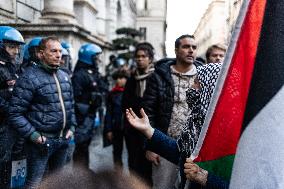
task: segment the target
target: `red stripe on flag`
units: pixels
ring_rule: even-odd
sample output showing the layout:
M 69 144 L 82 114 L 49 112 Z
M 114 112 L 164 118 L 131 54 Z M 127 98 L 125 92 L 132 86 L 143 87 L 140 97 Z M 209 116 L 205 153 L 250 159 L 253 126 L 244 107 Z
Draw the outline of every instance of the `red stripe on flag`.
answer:
M 233 57 L 217 104 L 198 157 L 194 160 L 198 162 L 213 160 L 229 155 L 235 154 L 237 145 L 240 135 L 249 88 L 254 66 L 257 49 L 259 40 L 266 2 L 266 0 L 252 0 L 249 5 L 237 43 Z

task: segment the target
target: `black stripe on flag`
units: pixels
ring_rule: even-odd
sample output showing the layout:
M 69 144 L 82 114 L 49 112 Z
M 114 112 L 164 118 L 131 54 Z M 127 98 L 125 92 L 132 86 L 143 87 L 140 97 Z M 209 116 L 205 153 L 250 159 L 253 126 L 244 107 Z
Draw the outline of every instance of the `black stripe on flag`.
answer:
M 284 0 L 268 0 L 266 5 L 263 24 L 262 25 L 261 36 L 258 47 L 255 61 L 255 65 L 252 78 L 251 83 L 249 94 L 244 117 L 243 130 L 249 123 L 258 113 L 270 100 L 279 90 L 284 84 L 284 16 L 283 12 L 284 8 Z

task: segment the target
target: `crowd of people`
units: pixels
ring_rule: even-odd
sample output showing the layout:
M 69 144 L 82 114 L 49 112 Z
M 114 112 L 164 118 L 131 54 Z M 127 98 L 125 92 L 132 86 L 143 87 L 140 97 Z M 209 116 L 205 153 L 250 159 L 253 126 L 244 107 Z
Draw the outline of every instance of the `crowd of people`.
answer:
M 196 144 L 214 88 L 226 50 L 225 45 L 215 44 L 209 47 L 206 53 L 206 61 L 196 61 L 197 47 L 194 36 L 190 35 L 183 35 L 177 38 L 175 44 L 175 58 L 164 58 L 160 60 L 155 60 L 155 50 L 149 42 L 141 42 L 136 45 L 133 55 L 136 67 L 130 70 L 127 61 L 114 55 L 110 56 L 110 63 L 106 68 L 106 77 L 101 76 L 98 69 L 101 62 L 100 55 L 102 51 L 101 47 L 95 44 L 87 43 L 80 47 L 76 64 L 72 64 L 71 44 L 63 41 L 54 36 L 46 37 L 36 37 L 26 44 L 20 32 L 14 28 L 1 25 L 0 30 L 0 158 L 0 188 L 11 188 L 12 161 L 25 157 L 27 165 L 27 175 L 21 188 L 39 188 L 44 183 L 45 188 L 51 188 L 50 178 L 62 173 L 63 167 L 72 161 L 75 166 L 83 169 L 90 179 L 96 176 L 89 173 L 89 147 L 93 137 L 94 119 L 105 103 L 106 112 L 104 117 L 103 132 L 106 145 L 112 145 L 113 153 L 114 173 L 122 175 L 123 166 L 122 155 L 124 140 L 128 154 L 128 167 L 131 176 L 139 179 L 139 183 L 146 188 L 160 189 L 169 188 L 197 188 L 201 186 L 211 188 L 228 188 L 228 183 L 220 178 L 201 168 L 189 158 Z M 80 174 L 70 174 L 70 177 L 80 177 Z M 55 183 L 60 185 L 60 180 Z M 112 174 L 105 174 L 105 177 Z

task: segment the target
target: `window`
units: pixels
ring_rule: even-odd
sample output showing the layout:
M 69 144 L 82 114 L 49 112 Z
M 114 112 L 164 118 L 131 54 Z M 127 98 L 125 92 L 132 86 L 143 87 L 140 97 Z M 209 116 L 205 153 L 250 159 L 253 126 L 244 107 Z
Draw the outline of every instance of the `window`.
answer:
M 139 30 L 141 34 L 140 39 L 142 40 L 146 40 L 146 38 L 147 28 L 145 27 L 140 27 Z

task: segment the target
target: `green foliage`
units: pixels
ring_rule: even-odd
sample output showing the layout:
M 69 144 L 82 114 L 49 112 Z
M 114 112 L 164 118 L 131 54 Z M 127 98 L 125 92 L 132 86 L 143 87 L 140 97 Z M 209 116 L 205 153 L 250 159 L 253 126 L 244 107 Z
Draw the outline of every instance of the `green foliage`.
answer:
M 113 40 L 112 42 L 113 44 L 113 48 L 116 50 L 128 50 L 131 45 L 134 46 L 138 43 L 135 39 L 128 37 L 121 37 L 123 38 L 118 38 Z
M 120 35 L 123 35 L 123 37 L 120 37 L 113 40 L 112 43 L 113 49 L 117 51 L 118 52 L 118 56 L 127 60 L 128 62 L 128 60 L 133 58 L 132 52 L 130 52 L 131 48 L 129 47 L 133 47 L 136 46 L 138 42 L 135 38 L 141 36 L 141 33 L 137 30 L 133 28 L 128 28 L 124 27 L 116 30 L 116 33 Z
M 133 58 L 133 53 L 131 52 L 124 52 L 126 53 L 121 53 L 117 56 L 120 58 L 124 58 L 122 59 L 128 60 Z
M 133 28 L 129 28 L 123 27 L 124 28 L 120 28 L 116 30 L 116 33 L 121 35 L 122 33 L 122 35 L 131 36 L 132 38 L 137 37 L 142 35 L 141 32 Z

